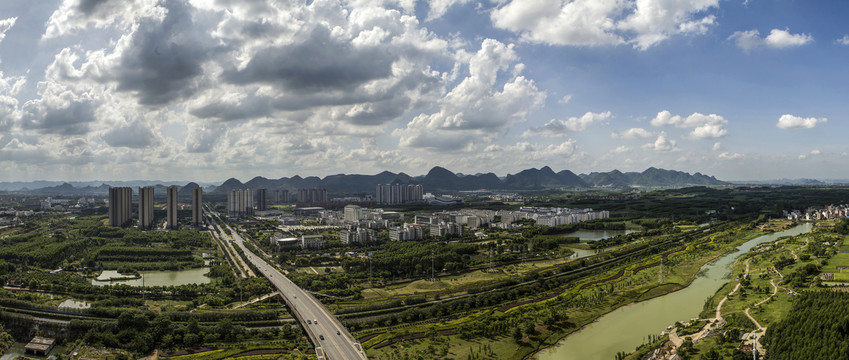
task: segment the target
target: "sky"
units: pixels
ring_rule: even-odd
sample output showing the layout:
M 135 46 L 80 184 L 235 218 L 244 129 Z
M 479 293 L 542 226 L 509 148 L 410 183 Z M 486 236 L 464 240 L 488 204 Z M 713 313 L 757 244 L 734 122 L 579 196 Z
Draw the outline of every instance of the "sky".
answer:
M 200 0 L 3 0 L 0 9 L 0 181 L 63 180 L 71 181 L 148 179 L 210 181 L 239 178 L 378 173 L 385 170 L 421 176 L 435 165 L 466 174 L 493 172 L 500 176 L 543 165 L 580 173 L 614 170 L 641 171 L 651 166 L 712 175 L 725 180 L 757 180 L 787 178 L 849 179 L 848 104 L 849 94 L 849 2 L 789 0 L 354 0 L 350 1 Z

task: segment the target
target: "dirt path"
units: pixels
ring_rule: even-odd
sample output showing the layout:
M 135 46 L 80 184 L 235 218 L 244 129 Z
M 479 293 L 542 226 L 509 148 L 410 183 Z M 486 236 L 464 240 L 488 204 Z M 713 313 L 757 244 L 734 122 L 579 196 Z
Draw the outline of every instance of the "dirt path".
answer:
M 777 294 L 778 290 L 778 286 L 775 284 L 774 279 L 770 279 L 770 283 L 773 287 L 773 292 L 768 296 L 757 303 L 751 307 L 745 309 L 744 313 L 755 325 L 758 329 L 759 334 L 757 338 L 760 339 L 764 335 L 766 331 L 766 327 L 762 326 L 750 313 L 750 309 L 754 307 L 758 307 L 769 300 Z M 756 340 L 756 345 L 760 353 L 763 353 L 763 347 L 759 340 Z
M 269 294 L 268 294 L 254 299 L 239 305 L 234 306 L 232 309 L 236 309 L 244 307 L 249 305 L 269 298 L 280 294 L 278 292 L 274 292 Z

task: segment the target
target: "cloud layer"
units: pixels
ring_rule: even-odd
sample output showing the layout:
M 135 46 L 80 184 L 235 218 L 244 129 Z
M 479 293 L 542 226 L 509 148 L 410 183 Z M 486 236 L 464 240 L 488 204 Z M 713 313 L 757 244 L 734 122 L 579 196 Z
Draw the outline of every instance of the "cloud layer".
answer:
M 726 70 L 757 72 L 725 62 L 718 77 L 707 64 L 721 47 L 747 49 L 745 57 L 760 65 L 776 52 L 751 50 L 801 47 L 843 49 L 847 37 L 806 27 L 803 34 L 778 27 L 763 36 L 748 23 L 727 24 L 736 4 L 714 0 L 511 0 L 490 2 L 389 0 L 242 1 L 232 0 L 64 0 L 35 6 L 23 0 L 11 0 L 0 22 L 0 162 L 5 180 L 41 178 L 225 178 L 268 171 L 280 175 L 347 172 L 402 171 L 416 174 L 436 164 L 467 172 L 507 172 L 545 165 L 582 171 L 604 168 L 661 166 L 698 171 L 725 169 L 715 164 L 756 161 L 757 155 L 739 151 L 739 140 L 752 138 L 743 119 L 766 118 L 766 127 L 779 137 L 784 129 L 813 128 L 828 119 L 782 115 L 774 128 L 773 96 L 778 88 L 805 105 L 781 111 L 797 113 L 820 112 L 832 119 L 842 117 L 830 107 L 815 108 L 807 87 L 797 87 L 796 68 L 764 67 L 769 79 L 724 78 Z M 677 115 L 668 110 L 693 109 L 693 99 L 698 96 L 697 109 L 713 109 L 729 118 L 704 110 Z M 791 84 L 760 91 L 763 82 Z M 733 98 L 738 84 L 751 98 Z M 823 147 L 822 159 L 840 151 Z M 840 85 L 823 84 L 838 97 Z M 814 35 L 836 41 L 814 43 Z

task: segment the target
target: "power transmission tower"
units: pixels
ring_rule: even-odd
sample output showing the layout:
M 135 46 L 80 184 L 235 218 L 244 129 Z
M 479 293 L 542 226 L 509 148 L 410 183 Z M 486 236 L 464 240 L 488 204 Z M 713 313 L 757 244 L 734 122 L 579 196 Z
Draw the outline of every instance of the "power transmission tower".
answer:
M 754 338 L 752 346 L 753 359 L 756 360 L 757 360 L 758 356 L 757 355 L 757 335 L 758 334 L 754 333 Z
M 661 257 L 660 264 L 659 281 L 661 283 L 663 283 L 663 257 Z
M 432 249 L 431 254 L 431 280 L 434 281 L 435 281 L 434 268 L 434 252 Z
M 490 248 L 489 259 L 489 272 L 492 272 L 493 266 L 493 248 Z

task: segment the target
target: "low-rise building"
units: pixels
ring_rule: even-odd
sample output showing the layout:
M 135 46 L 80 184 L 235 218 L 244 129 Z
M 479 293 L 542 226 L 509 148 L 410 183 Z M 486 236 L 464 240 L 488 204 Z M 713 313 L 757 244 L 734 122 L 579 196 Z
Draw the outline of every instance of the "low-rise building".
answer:
M 406 224 L 402 225 L 404 226 L 395 227 L 389 229 L 389 239 L 392 241 L 401 241 L 420 240 L 424 238 L 424 225 Z
M 300 238 L 300 245 L 302 249 L 313 248 L 320 248 L 325 245 L 325 241 L 322 235 L 302 235 Z
M 443 237 L 447 235 L 452 234 L 462 237 L 463 235 L 463 226 L 453 222 L 440 222 L 442 223 L 430 225 L 430 235 L 434 237 Z

